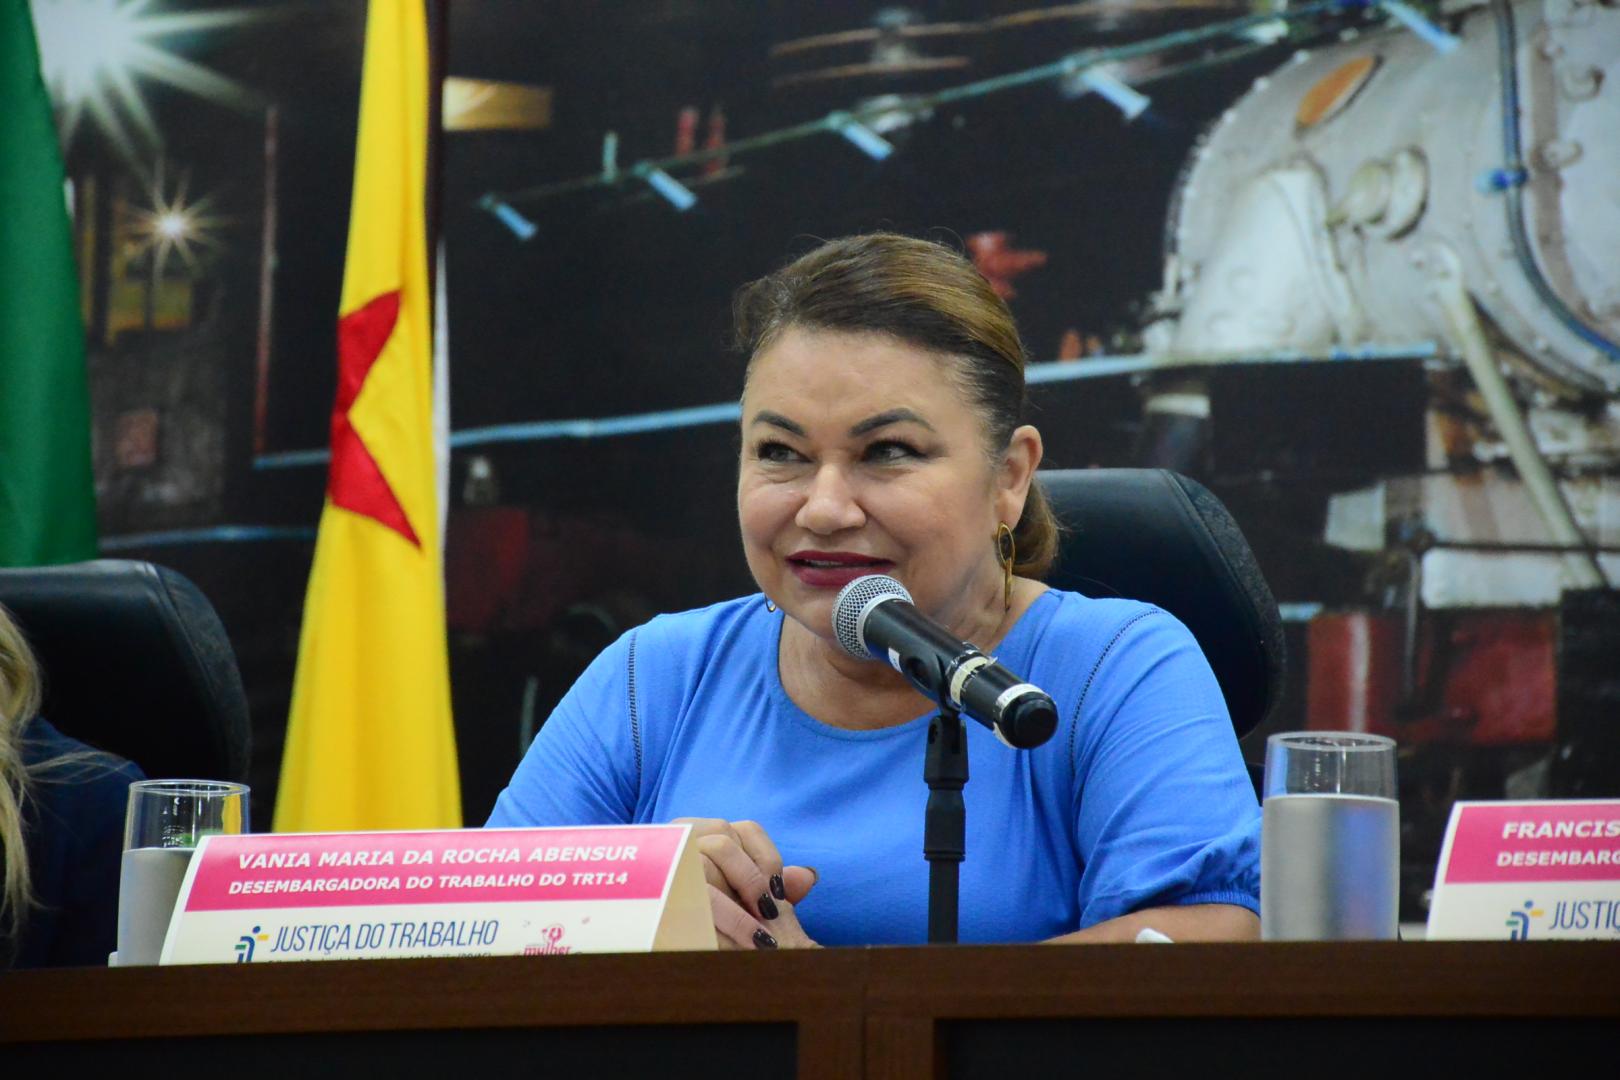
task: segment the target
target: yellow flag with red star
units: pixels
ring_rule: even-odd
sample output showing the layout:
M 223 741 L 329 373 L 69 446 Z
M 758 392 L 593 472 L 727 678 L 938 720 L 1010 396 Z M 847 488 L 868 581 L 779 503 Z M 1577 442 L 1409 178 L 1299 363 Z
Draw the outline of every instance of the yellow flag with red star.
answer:
M 410 0 L 371 0 L 367 18 L 355 170 L 338 333 L 338 386 L 331 427 L 331 465 L 307 593 L 274 824 L 277 832 L 460 827 L 461 807 L 449 684 L 439 511 L 433 433 L 433 388 L 425 206 L 429 89 L 424 5 Z

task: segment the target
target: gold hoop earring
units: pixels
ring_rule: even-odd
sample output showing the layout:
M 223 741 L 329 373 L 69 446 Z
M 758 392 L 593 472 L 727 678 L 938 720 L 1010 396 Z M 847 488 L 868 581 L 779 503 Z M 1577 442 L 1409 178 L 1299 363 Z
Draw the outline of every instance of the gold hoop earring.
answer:
M 766 605 L 767 611 L 773 613 L 778 610 L 773 601 L 767 598 Z
M 1004 577 L 1004 611 L 1010 611 L 1016 555 L 1016 546 L 1013 530 L 1004 522 L 1000 522 L 995 535 L 997 559 L 1002 568 Z

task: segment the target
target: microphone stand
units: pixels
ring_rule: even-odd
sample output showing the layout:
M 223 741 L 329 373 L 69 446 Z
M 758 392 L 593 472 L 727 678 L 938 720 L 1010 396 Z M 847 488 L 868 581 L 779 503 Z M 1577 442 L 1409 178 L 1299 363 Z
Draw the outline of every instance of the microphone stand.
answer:
M 958 711 L 941 692 L 938 712 L 929 725 L 923 777 L 930 791 L 925 812 L 924 853 L 930 867 L 929 884 L 928 943 L 957 943 L 959 924 L 959 869 L 965 857 L 965 806 L 962 790 L 968 779 L 967 732 Z

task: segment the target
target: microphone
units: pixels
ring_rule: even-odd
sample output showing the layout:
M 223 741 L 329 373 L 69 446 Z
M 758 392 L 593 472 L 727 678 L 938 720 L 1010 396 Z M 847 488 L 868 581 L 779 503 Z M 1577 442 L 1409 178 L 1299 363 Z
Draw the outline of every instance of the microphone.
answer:
M 901 583 L 889 576 L 873 574 L 852 580 L 839 592 L 834 605 L 833 626 L 839 646 L 854 658 L 886 660 L 924 695 L 943 704 L 947 703 L 992 730 L 1003 743 L 1015 748 L 1033 748 L 1049 740 L 1057 725 L 1057 710 L 1051 696 L 1002 667 L 971 644 L 960 641 L 914 606 L 911 596 Z

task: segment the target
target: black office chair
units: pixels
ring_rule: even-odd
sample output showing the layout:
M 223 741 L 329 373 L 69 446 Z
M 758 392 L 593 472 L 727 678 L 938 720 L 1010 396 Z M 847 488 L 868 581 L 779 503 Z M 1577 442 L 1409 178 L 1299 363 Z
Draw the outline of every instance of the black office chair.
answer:
M 1280 698 L 1287 664 L 1283 630 L 1277 604 L 1238 525 L 1218 498 L 1194 480 L 1165 469 L 1091 469 L 1041 472 L 1038 476 L 1058 518 L 1068 527 L 1049 585 L 1093 596 L 1118 596 L 1151 603 L 1178 617 L 1197 639 L 1221 686 L 1237 734 L 1240 738 L 1265 720 Z
M 170 569 L 139 561 L 102 560 L 48 567 L 0 569 L 0 597 L 34 648 L 44 675 L 45 699 L 40 713 L 66 735 L 137 763 L 149 777 L 247 780 L 251 738 L 247 700 L 234 653 L 215 609 L 191 581 Z

